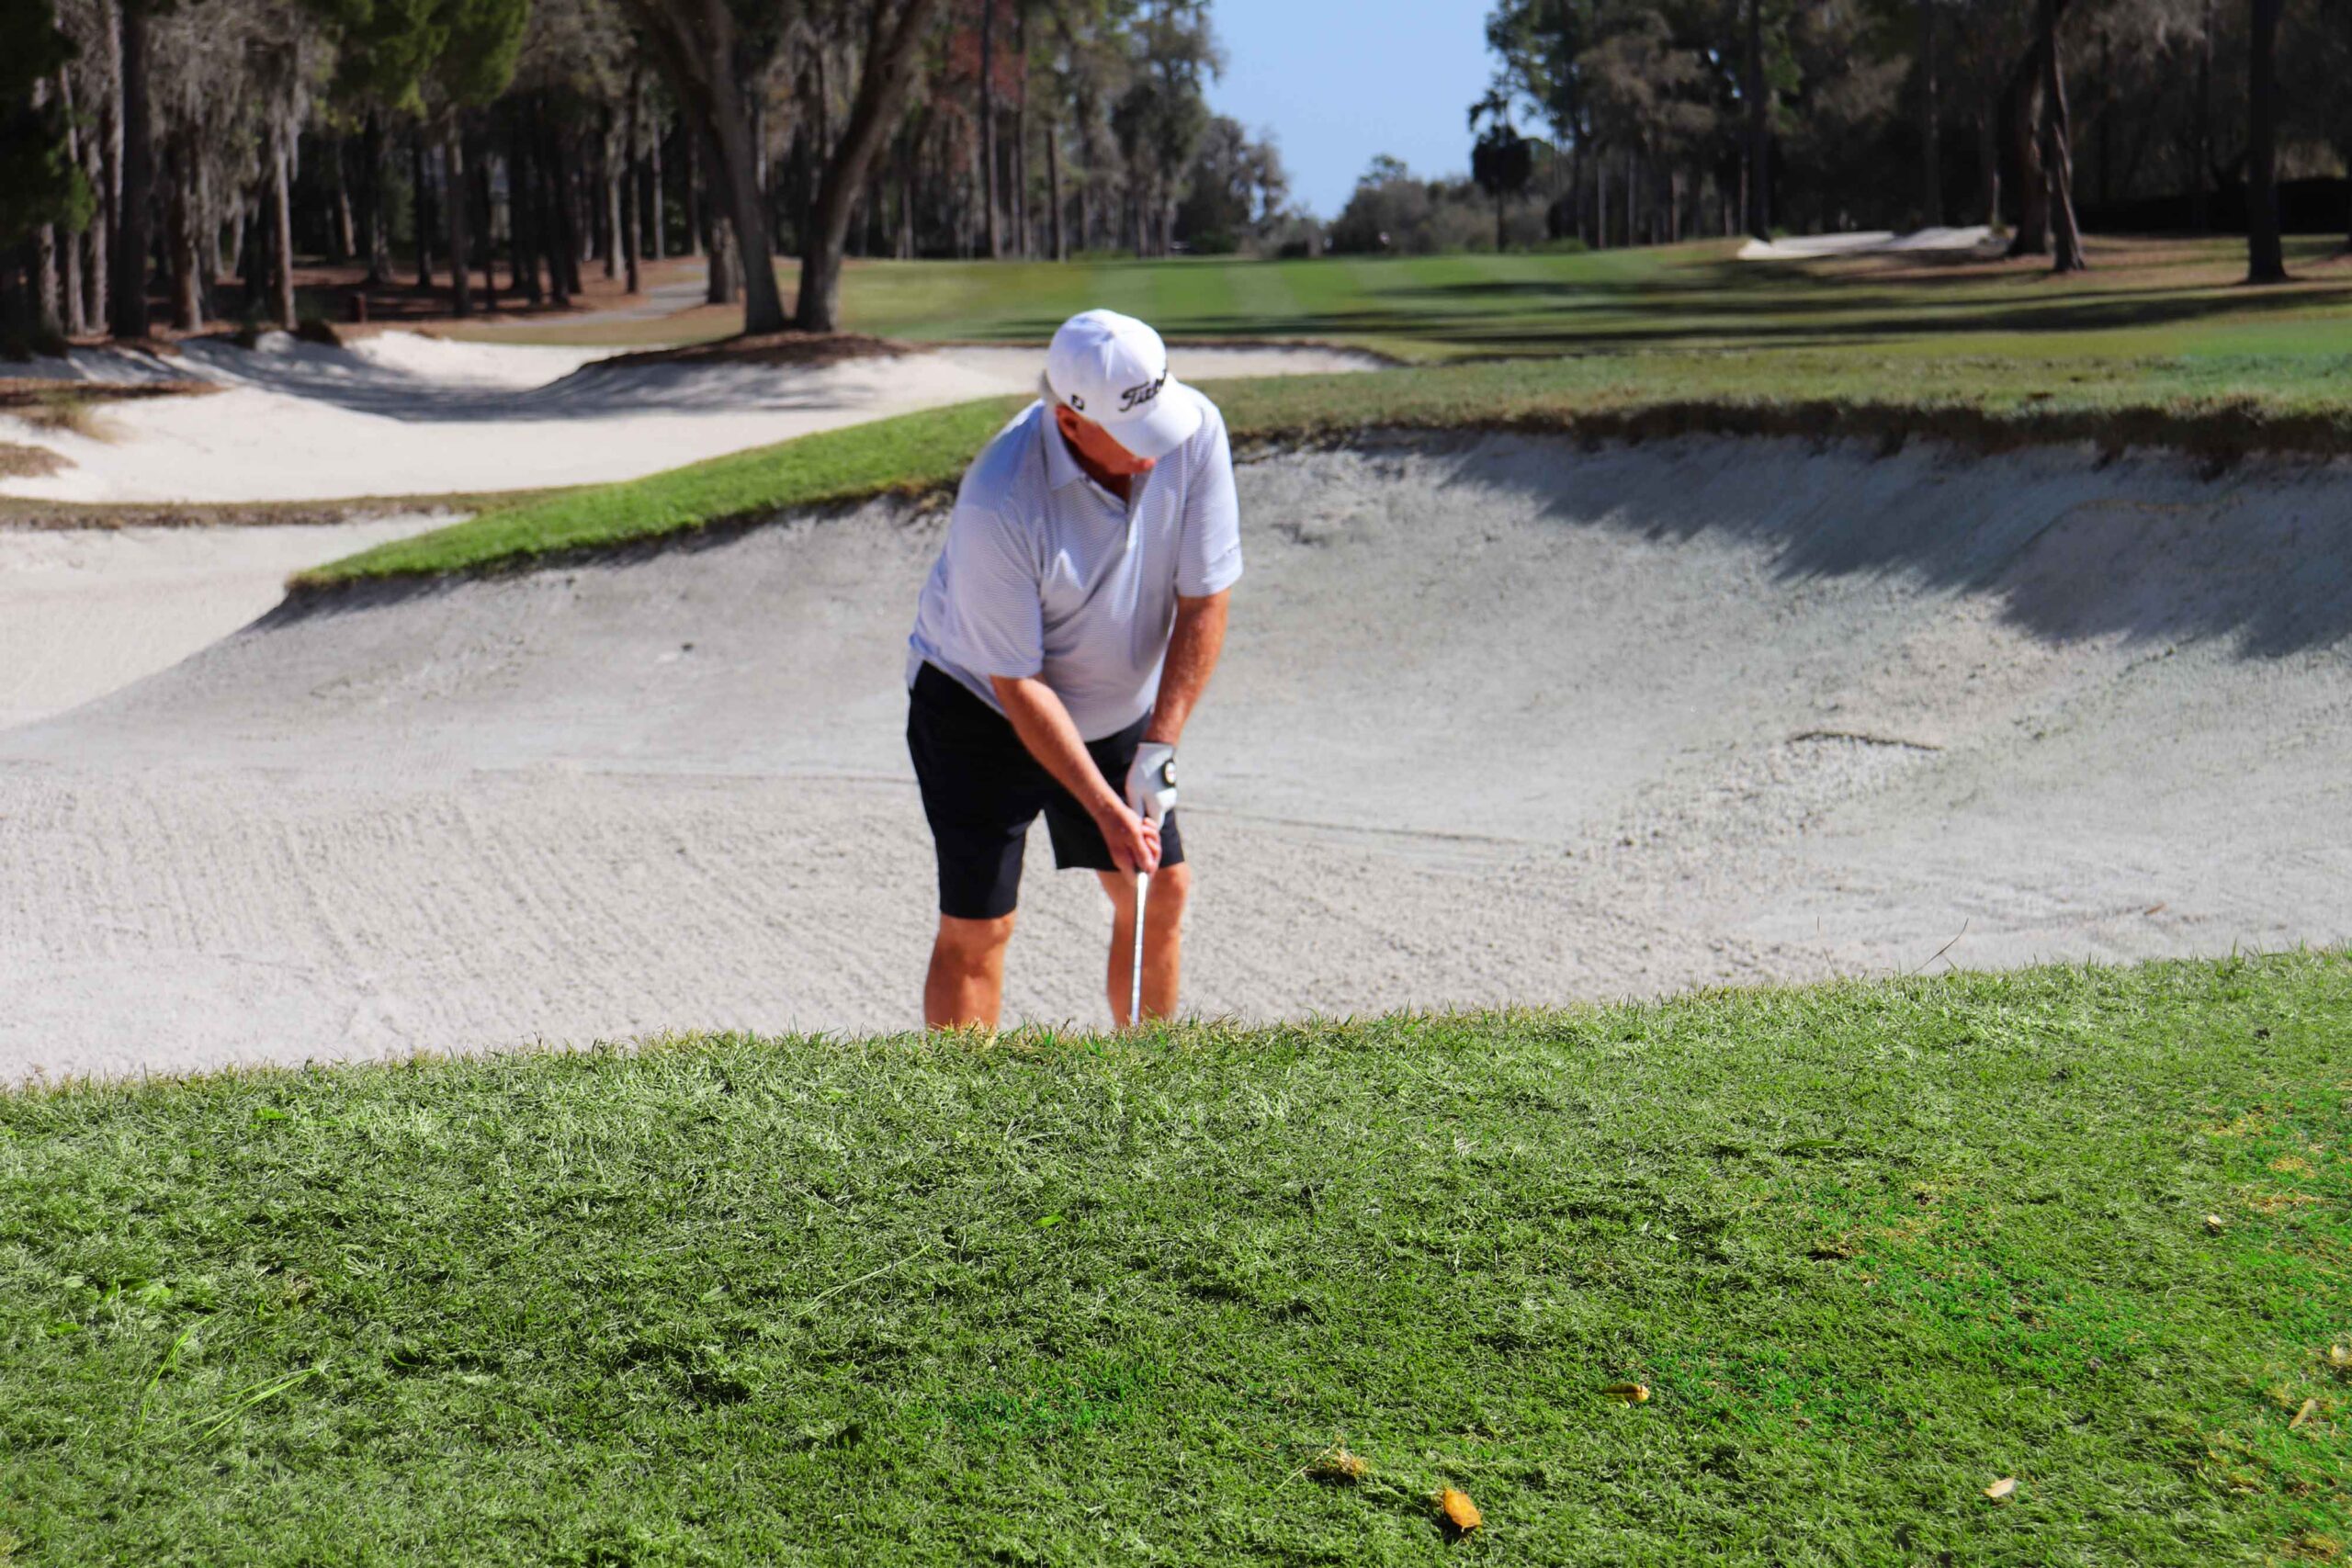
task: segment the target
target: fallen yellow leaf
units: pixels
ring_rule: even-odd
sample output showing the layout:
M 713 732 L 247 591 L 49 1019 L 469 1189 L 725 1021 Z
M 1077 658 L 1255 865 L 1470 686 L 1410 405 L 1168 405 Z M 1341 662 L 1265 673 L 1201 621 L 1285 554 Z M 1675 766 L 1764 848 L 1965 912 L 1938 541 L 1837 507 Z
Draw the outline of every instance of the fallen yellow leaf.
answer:
M 2221 1234 L 2225 1228 L 2225 1222 L 2220 1214 L 2209 1213 L 2204 1222 L 2206 1229 L 2211 1234 Z
M 2288 1424 L 2289 1429 L 2293 1430 L 2305 1425 L 2316 1412 L 2318 1402 L 2313 1396 L 2305 1400 Z
M 1996 1502 L 2005 1500 L 2013 1495 L 2018 1483 L 2014 1477 L 2004 1477 L 1995 1481 L 1984 1489 L 1984 1495 Z
M 1645 1383 L 1628 1382 L 1608 1385 L 1602 1392 L 1609 1396 L 1628 1404 L 1637 1404 L 1648 1402 L 1650 1392 Z
M 1446 1488 L 1436 1496 L 1436 1504 L 1453 1530 L 1458 1534 L 1465 1534 L 1480 1528 L 1484 1518 L 1475 1504 L 1466 1494 L 1453 1488 Z

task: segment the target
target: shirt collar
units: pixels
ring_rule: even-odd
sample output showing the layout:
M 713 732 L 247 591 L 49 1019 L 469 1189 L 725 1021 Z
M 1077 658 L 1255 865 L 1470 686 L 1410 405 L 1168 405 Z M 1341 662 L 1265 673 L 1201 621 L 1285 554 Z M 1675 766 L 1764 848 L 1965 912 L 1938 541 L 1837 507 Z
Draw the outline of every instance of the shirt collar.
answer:
M 1058 428 L 1052 408 L 1042 401 L 1038 405 L 1040 412 L 1040 437 L 1045 452 L 1049 488 L 1058 491 L 1072 483 L 1086 480 L 1088 477 L 1077 463 Z

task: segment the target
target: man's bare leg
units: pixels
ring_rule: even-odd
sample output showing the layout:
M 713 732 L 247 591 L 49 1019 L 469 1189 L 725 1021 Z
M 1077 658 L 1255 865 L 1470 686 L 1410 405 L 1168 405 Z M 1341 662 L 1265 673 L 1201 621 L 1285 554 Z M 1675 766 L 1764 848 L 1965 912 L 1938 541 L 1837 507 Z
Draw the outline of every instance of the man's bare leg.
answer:
M 1005 955 L 1016 919 L 1012 913 L 992 919 L 970 919 L 941 915 L 924 987 L 924 1016 L 927 1028 L 997 1027 L 1001 1009 Z M 1154 898 L 1147 918 L 1156 915 L 1158 899 Z
M 1155 873 L 1150 878 L 1146 912 L 1143 993 L 1143 1012 L 1147 1018 L 1166 1018 L 1175 1013 L 1181 972 L 1182 924 L 1192 883 L 1190 864 L 1178 864 Z M 1113 1015 L 1119 1027 L 1126 1027 L 1131 987 L 1130 969 L 1134 940 L 1135 878 L 1126 873 L 1097 873 L 1113 906 L 1114 917 L 1108 964 L 1107 989 Z

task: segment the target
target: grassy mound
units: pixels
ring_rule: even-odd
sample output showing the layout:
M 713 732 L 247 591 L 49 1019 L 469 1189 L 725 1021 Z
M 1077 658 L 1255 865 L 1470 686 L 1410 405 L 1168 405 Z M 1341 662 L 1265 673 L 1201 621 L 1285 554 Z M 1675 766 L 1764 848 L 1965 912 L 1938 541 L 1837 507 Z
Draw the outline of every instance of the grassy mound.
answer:
M 1917 437 L 1994 450 L 2041 442 L 2162 447 L 2225 461 L 2254 452 L 2352 454 L 2352 406 L 2327 378 L 2299 378 L 2275 366 L 2149 362 L 2110 378 L 2088 378 L 2062 362 L 2013 359 L 1947 362 L 1934 367 L 1833 355 L 1678 354 L 1533 360 L 1207 383 L 1238 441 L 1269 443 L 1329 440 L 1370 431 L 1507 430 L 1591 439 L 1635 439 L 1685 434 L 1762 434 L 1865 440 L 1888 448 Z M 1023 400 L 1001 397 L 825 432 L 628 481 L 532 500 L 326 565 L 296 578 L 298 589 L 360 581 L 506 570 L 556 556 L 633 547 L 685 532 L 758 523 L 792 509 L 951 490 L 967 462 Z
M 1697 996 L 1659 1006 L 1004 1042 L 696 1039 L 648 1048 L 0 1096 L 0 1557 L 17 1562 L 1432 1562 L 1447 1551 L 1520 1562 L 2251 1563 L 2338 1551 L 2352 1507 L 2351 1383 L 2329 1350 L 2352 1342 L 2352 960 L 2334 954 Z M 1467 1491 L 1487 1524 L 1450 1550 L 1425 1499 L 1442 1485 Z M 1317 1457 L 1343 1443 L 1368 1472 L 1325 1479 Z

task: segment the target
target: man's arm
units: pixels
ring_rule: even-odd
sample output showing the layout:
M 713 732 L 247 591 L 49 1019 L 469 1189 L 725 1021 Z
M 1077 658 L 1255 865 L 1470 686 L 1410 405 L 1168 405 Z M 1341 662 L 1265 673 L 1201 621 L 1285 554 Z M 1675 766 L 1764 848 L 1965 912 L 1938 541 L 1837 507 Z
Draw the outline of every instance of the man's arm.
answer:
M 1175 746 L 1219 659 L 1227 629 L 1229 590 L 1197 598 L 1180 596 L 1155 707 L 1143 739 Z
M 1024 748 L 1086 809 L 1102 833 L 1115 863 L 1125 872 L 1157 870 L 1160 850 L 1158 826 L 1142 821 L 1102 775 L 1061 699 L 1041 678 L 991 676 L 991 686 Z

